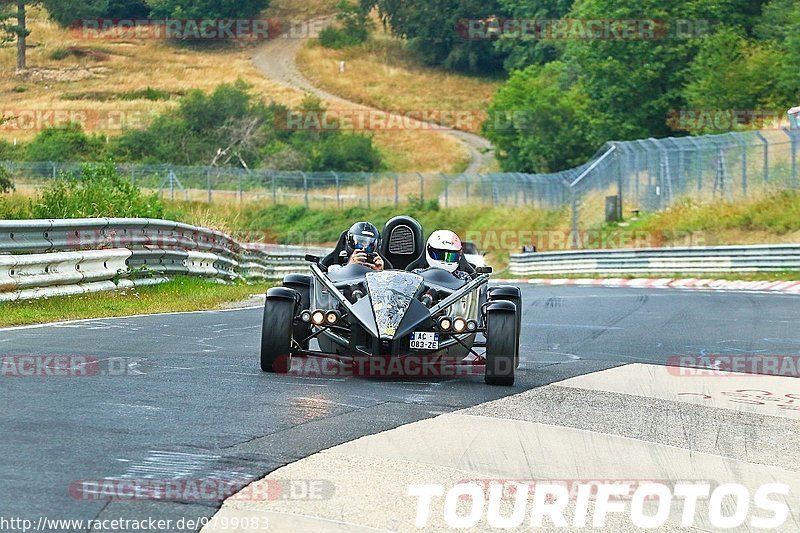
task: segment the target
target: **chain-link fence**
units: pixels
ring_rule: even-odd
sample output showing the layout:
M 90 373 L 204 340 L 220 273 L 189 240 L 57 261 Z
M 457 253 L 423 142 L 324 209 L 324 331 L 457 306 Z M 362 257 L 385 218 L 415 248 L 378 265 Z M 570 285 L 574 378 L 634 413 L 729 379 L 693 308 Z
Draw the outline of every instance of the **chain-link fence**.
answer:
M 549 174 L 497 173 L 478 175 L 456 175 L 421 173 L 361 173 L 252 170 L 227 167 L 195 167 L 164 165 L 119 165 L 119 171 L 141 189 L 157 192 L 166 198 L 210 202 L 252 202 L 280 205 L 291 204 L 322 208 L 400 206 L 410 201 L 421 202 L 436 200 L 441 207 L 472 206 L 525 206 L 546 209 L 570 209 L 573 247 L 581 247 L 580 231 L 597 227 L 605 221 L 627 217 L 633 212 L 655 212 L 689 199 L 700 202 L 754 198 L 774 191 L 800 188 L 797 164 L 800 130 L 786 129 L 608 143 L 588 162 L 576 168 Z M 18 190 L 36 190 L 64 172 L 77 172 L 81 165 L 74 163 L 0 162 L 11 173 Z

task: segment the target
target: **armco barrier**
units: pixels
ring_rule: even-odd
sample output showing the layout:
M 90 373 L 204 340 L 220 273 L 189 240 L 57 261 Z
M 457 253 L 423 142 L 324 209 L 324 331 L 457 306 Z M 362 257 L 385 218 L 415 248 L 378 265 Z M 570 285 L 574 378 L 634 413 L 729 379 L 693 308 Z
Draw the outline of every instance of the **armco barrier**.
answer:
M 787 244 L 780 245 L 725 246 L 711 247 L 598 250 L 511 254 L 509 269 L 513 276 L 580 274 L 634 274 L 691 273 L 760 272 L 800 270 L 800 245 Z
M 129 218 L 95 218 L 84 219 L 0 221 L 0 301 L 85 293 L 158 283 L 173 275 L 189 275 L 221 280 L 247 279 L 280 280 L 285 274 L 308 272 L 308 264 L 303 260 L 306 253 L 324 255 L 328 250 L 321 248 L 252 244 L 241 244 L 222 232 L 166 220 Z

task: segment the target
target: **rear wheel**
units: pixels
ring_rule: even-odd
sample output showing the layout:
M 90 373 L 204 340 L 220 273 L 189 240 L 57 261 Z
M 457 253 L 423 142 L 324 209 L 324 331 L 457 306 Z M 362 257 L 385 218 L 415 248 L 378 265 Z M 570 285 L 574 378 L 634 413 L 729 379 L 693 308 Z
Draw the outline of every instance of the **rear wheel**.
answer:
M 486 353 L 485 382 L 490 385 L 509 386 L 514 384 L 515 357 L 518 352 L 516 309 L 512 302 L 504 302 L 489 303 L 486 314 L 486 338 L 487 342 Z
M 262 326 L 261 347 L 260 358 L 262 371 L 266 372 L 287 373 L 291 367 L 291 346 L 293 335 L 293 328 L 296 300 L 280 297 L 270 299 L 269 292 L 265 305 Z

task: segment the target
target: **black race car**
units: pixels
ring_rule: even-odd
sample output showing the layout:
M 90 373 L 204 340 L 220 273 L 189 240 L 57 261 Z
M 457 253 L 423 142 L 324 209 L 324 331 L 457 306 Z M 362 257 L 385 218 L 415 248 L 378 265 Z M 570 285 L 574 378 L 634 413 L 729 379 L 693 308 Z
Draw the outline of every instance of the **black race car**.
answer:
M 519 364 L 519 345 L 522 305 L 520 289 L 513 286 L 488 286 L 490 268 L 475 268 L 463 260 L 462 268 L 472 273 L 472 281 L 464 281 L 441 269 L 426 268 L 422 227 L 414 218 L 400 216 L 388 221 L 384 229 L 380 255 L 386 260 L 385 271 L 377 272 L 360 264 L 331 269 L 344 249 L 346 232 L 342 234 L 336 249 L 323 259 L 308 255 L 310 275 L 288 275 L 281 286 L 269 289 L 266 296 L 261 339 L 261 369 L 266 372 L 291 372 L 293 358 L 313 356 L 331 359 L 361 375 L 456 375 L 463 370 L 481 369 L 487 384 L 511 386 L 514 382 L 514 373 Z M 310 347 L 315 338 L 319 347 Z

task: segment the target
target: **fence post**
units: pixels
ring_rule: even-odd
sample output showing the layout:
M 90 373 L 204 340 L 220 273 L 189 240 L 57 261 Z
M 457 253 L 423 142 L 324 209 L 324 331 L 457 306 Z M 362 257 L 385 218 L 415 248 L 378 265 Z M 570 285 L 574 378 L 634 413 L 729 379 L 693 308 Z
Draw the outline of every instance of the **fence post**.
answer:
M 336 190 L 336 201 L 337 209 L 341 209 L 340 186 L 340 180 L 338 175 L 336 172 L 332 172 L 335 178 Z
M 307 175 L 305 172 L 301 172 L 302 176 L 303 176 L 304 190 L 304 204 L 305 208 L 309 208 L 308 185 L 308 180 Z
M 570 245 L 572 249 L 579 249 L 579 217 L 578 208 L 579 210 L 577 195 L 575 188 L 568 181 L 564 181 L 565 185 L 570 191 L 571 207 L 571 226 Z
M 207 168 L 205 171 L 207 180 L 208 196 L 208 203 L 211 204 L 212 202 L 212 191 L 211 178 L 211 174 L 210 169 Z
M 622 220 L 624 211 L 623 204 L 623 162 L 622 160 L 625 154 L 624 150 L 622 154 L 616 153 L 615 154 L 617 176 L 618 202 L 618 210 L 617 214 L 619 220 Z
M 448 206 L 448 179 L 446 174 L 442 173 L 441 175 L 443 179 L 444 183 L 444 190 L 445 208 L 449 207 Z
M 755 134 L 763 144 L 764 153 L 763 158 L 763 179 L 765 187 L 768 183 L 769 175 L 769 143 L 767 140 L 760 132 L 756 131 Z
M 747 146 L 745 140 L 742 143 L 742 155 L 741 159 L 742 171 L 742 192 L 744 197 L 747 198 Z
M 399 174 L 395 173 L 395 193 L 394 204 L 395 208 L 397 208 L 399 203 Z
M 422 173 L 418 173 L 420 180 L 420 201 L 424 203 L 424 177 Z
M 371 182 L 370 175 L 362 172 L 362 175 L 364 175 L 366 179 L 367 191 L 367 203 L 368 208 L 371 208 Z
M 799 130 L 792 130 L 784 127 L 784 131 L 790 139 L 791 145 L 791 187 L 796 189 L 797 185 L 797 134 Z

